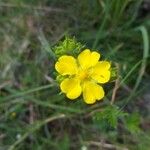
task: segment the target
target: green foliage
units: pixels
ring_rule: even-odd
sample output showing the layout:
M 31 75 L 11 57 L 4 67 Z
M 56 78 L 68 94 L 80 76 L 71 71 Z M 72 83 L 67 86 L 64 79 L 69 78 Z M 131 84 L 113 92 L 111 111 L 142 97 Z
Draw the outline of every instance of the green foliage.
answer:
M 103 122 L 104 126 L 104 127 L 108 127 L 117 128 L 118 122 L 118 120 L 124 117 L 125 116 L 127 116 L 127 113 L 124 112 L 119 110 L 120 109 L 116 106 L 109 106 L 105 107 L 102 111 L 96 113 L 93 117 L 94 121 L 98 121 L 99 122 L 99 126 L 101 126 Z
M 1 0 L 0 5 L 0 100 L 0 149 L 5 150 L 46 150 L 52 149 L 56 150 L 65 149 L 81 149 L 82 145 L 82 141 L 102 141 L 110 143 L 115 146 L 121 145 L 127 149 L 136 150 L 149 150 L 150 144 L 148 118 L 149 120 L 148 103 L 143 92 L 149 91 L 149 68 L 150 63 L 147 58 L 149 58 L 149 13 L 143 12 L 145 8 L 140 4 L 146 0 L 42 0 Z M 59 57 L 65 54 L 77 56 L 84 47 L 78 40 L 85 44 L 90 48 L 94 50 L 100 51 L 102 57 L 118 63 L 120 71 L 118 76 L 116 68 L 112 68 L 112 80 L 116 79 L 116 77 L 121 76 L 120 86 L 116 93 L 114 104 L 122 108 L 121 110 L 115 106 L 109 106 L 114 86 L 113 83 L 106 85 L 106 88 L 104 101 L 98 101 L 93 105 L 86 105 L 79 99 L 72 101 L 68 100 L 63 94 L 59 94 L 58 85 L 53 81 L 54 74 L 54 63 L 56 59 L 55 53 Z M 100 107 L 101 112 L 93 114 L 93 121 L 91 121 L 91 112 L 95 112 Z M 69 35 L 74 35 L 77 39 L 74 38 L 64 37 L 66 30 Z M 126 114 L 131 107 L 133 112 L 139 111 L 137 114 Z M 65 118 L 58 118 L 57 114 L 65 114 Z M 140 132 L 140 119 L 142 119 L 142 127 L 143 131 Z M 51 123 L 47 118 L 57 117 Z M 94 147 L 94 149 L 105 149 L 102 147 Z M 58 80 L 61 81 L 62 77 L 58 76 Z M 92 145 L 87 149 L 93 149 Z M 59 39 L 64 39 L 61 43 Z M 139 116 L 138 113 L 143 114 Z
M 60 142 L 59 140 L 58 150 L 69 150 L 70 145 L 70 141 L 68 136 L 66 135 L 65 134 L 63 138 Z
M 66 54 L 76 56 L 79 54 L 84 47 L 84 45 L 80 44 L 82 43 L 77 42 L 75 38 L 64 37 L 66 38 L 61 42 L 58 43 L 53 49 L 53 50 L 57 57 L 59 57 Z
M 150 136 L 145 135 L 147 134 L 139 133 L 141 134 L 136 134 L 136 137 L 134 138 L 137 138 L 138 144 L 136 146 L 135 150 L 138 150 L 136 149 L 141 150 L 149 150 L 150 146 L 150 141 L 149 143 L 150 139 Z
M 118 71 L 116 67 L 111 67 L 111 79 L 110 80 L 112 81 L 118 78 L 119 74 L 118 76 Z
M 125 127 L 132 133 L 137 133 L 141 131 L 139 127 L 140 123 L 140 115 L 138 113 L 134 113 L 129 115 L 125 118 Z
M 120 110 L 119 107 L 115 106 L 107 106 L 107 107 L 102 110 L 103 111 L 97 112 L 95 113 L 93 117 L 94 123 L 95 121 L 98 125 L 99 123 L 100 128 L 104 129 L 105 130 L 109 129 L 110 128 L 117 128 L 119 122 L 117 121 L 122 120 L 123 123 L 125 128 L 130 132 L 134 134 L 135 133 L 141 132 L 140 131 L 140 127 L 139 129 L 140 121 L 140 115 L 137 113 L 129 114 Z

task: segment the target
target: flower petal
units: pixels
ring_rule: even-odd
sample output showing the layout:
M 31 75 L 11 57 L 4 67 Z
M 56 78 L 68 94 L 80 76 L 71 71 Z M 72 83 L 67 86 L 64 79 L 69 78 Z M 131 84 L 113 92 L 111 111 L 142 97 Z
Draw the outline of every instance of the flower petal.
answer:
M 95 52 L 91 52 L 89 49 L 85 49 L 84 51 L 79 54 L 78 59 L 80 66 L 84 69 L 86 69 L 96 65 L 100 57 L 100 54 L 94 51 Z
M 72 79 L 66 78 L 68 79 L 65 79 L 61 82 L 60 87 L 63 93 L 66 93 L 66 96 L 70 99 L 75 99 L 81 95 L 82 90 L 80 84 L 80 80 L 79 80 L 75 78 L 70 78 Z
M 73 75 L 77 73 L 78 67 L 76 61 L 76 59 L 74 57 L 65 55 L 63 56 L 61 56 L 58 60 L 55 65 L 55 69 L 62 75 Z
M 105 83 L 109 81 L 110 77 L 110 69 L 109 71 L 110 67 L 110 63 L 107 61 L 99 61 L 92 69 L 91 78 L 93 78 L 96 82 L 101 83 Z
M 96 100 L 99 100 L 103 98 L 105 94 L 103 88 L 97 84 L 93 82 L 89 81 L 86 81 L 83 86 L 83 95 L 84 101 L 88 104 L 92 104 L 96 102 Z

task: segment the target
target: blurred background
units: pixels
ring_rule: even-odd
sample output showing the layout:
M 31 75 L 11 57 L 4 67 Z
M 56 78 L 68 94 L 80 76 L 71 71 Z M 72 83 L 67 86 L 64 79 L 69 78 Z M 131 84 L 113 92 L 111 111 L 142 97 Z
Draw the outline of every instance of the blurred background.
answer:
M 150 14 L 150 0 L 41 0 L 0 0 L 0 150 L 98 150 L 150 150 L 150 69 L 149 48 Z M 87 47 L 94 50 L 99 50 L 102 55 L 103 59 L 107 59 L 113 62 L 113 66 L 118 70 L 118 76 L 110 83 L 105 86 L 106 92 L 106 96 L 102 102 L 98 102 L 93 105 L 86 105 L 81 99 L 76 101 L 69 101 L 60 93 L 59 88 L 54 86 L 54 80 L 56 76 L 54 69 L 54 61 L 51 56 L 51 49 L 67 36 L 74 37 L 80 42 Z M 113 101 L 113 106 L 109 105 Z

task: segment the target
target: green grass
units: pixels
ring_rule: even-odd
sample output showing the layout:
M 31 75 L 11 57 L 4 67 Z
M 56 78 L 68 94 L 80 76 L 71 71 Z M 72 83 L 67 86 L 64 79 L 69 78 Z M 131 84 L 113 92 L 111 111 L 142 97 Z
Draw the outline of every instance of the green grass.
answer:
M 150 80 L 150 56 L 149 47 L 150 39 L 149 35 L 150 23 L 149 19 L 150 14 L 140 16 L 143 0 L 92 0 L 46 0 L 42 1 L 38 0 L 2 0 L 0 3 L 0 95 L 0 150 L 47 150 L 52 149 L 56 150 L 83 149 L 87 146 L 87 149 L 118 149 L 125 148 L 133 150 L 149 150 L 150 131 L 149 124 L 150 115 L 149 114 L 149 103 L 145 95 L 149 95 Z M 89 48 L 98 50 L 101 54 L 103 59 L 111 60 L 114 67 L 116 62 L 119 66 L 118 75 L 119 81 L 119 87 L 116 93 L 114 104 L 111 106 L 111 100 L 115 85 L 115 80 L 105 86 L 106 92 L 106 96 L 104 100 L 93 105 L 86 105 L 81 98 L 75 101 L 68 100 L 60 91 L 58 85 L 55 80 L 56 76 L 54 65 L 56 57 L 51 49 L 67 36 L 74 37 L 80 42 Z M 101 116 L 105 112 L 104 118 Z

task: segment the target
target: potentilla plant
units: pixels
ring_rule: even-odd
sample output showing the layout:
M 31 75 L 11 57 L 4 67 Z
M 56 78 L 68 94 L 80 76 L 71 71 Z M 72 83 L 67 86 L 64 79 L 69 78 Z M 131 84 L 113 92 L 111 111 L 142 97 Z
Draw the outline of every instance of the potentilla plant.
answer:
M 55 63 L 56 79 L 58 83 L 61 94 L 64 94 L 66 97 L 66 99 L 74 100 L 78 100 L 79 96 L 85 103 L 86 104 L 93 104 L 100 101 L 104 99 L 105 95 L 105 91 L 103 87 L 103 85 L 110 82 L 117 77 L 117 70 L 116 68 L 112 66 L 112 64 L 110 60 L 101 60 L 101 55 L 99 51 L 97 50 L 93 50 L 86 47 L 82 44 L 78 42 L 77 42 L 75 38 L 70 38 L 66 37 L 64 41 L 60 42 L 53 49 L 53 51 L 56 57 L 57 58 Z M 133 123 L 126 120 L 130 120 L 127 113 L 125 113 L 115 105 L 111 102 L 107 104 L 109 105 L 104 106 L 103 111 L 95 111 L 94 115 L 92 116 L 94 121 L 99 122 L 104 125 L 104 128 L 109 125 L 114 128 L 116 128 L 117 127 L 118 119 L 122 119 L 125 124 L 130 127 L 130 122 L 133 127 L 134 127 L 134 121 Z M 135 127 L 135 128 L 137 132 L 138 126 L 138 122 Z
M 55 68 L 58 73 L 58 77 L 57 78 L 61 77 L 62 81 L 60 83 L 60 88 L 61 92 L 65 94 L 67 98 L 72 100 L 76 99 L 80 96 L 83 95 L 83 99 L 85 103 L 90 104 L 96 103 L 95 102 L 103 99 L 105 95 L 104 89 L 103 88 L 103 84 L 109 82 L 111 75 L 111 65 L 110 61 L 104 61 L 100 60 L 101 56 L 99 52 L 95 50 L 91 50 L 87 48 L 81 49 L 79 49 L 84 47 L 79 43 L 77 44 L 76 40 L 67 38 L 59 46 L 55 47 L 54 51 L 58 54 L 58 59 L 56 63 L 55 64 Z

